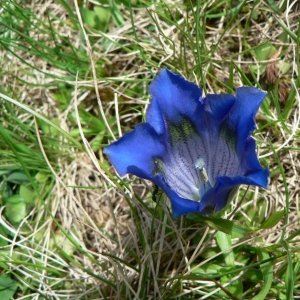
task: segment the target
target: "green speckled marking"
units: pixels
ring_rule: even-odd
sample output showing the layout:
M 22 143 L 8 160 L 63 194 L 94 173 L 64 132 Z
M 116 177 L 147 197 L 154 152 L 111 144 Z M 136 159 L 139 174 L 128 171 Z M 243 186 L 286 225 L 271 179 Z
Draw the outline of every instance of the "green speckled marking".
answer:
M 220 133 L 220 136 L 224 141 L 227 145 L 229 149 L 235 153 L 236 153 L 236 148 L 237 136 L 236 131 L 231 128 L 228 126 L 223 126 Z
M 168 130 L 170 138 L 171 143 L 174 144 L 180 143 L 184 140 L 187 140 L 197 135 L 197 133 L 194 127 L 191 122 L 183 118 L 180 123 L 175 124 L 169 123 L 168 126 Z
M 162 160 L 158 158 L 154 158 L 154 166 L 155 166 L 153 171 L 153 175 L 164 174 L 164 165 Z

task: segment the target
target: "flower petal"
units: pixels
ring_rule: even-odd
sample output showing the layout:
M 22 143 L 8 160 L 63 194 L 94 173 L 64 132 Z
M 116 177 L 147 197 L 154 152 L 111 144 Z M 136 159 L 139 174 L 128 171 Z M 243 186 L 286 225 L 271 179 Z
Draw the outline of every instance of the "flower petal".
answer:
M 132 166 L 136 166 L 145 172 L 151 174 L 155 168 L 154 162 L 156 158 L 164 155 L 165 151 L 165 147 L 152 127 L 147 123 L 143 123 L 136 126 L 134 130 L 126 134 L 121 138 L 104 149 L 104 153 L 108 155 L 112 163 L 121 177 L 128 173 L 140 176 L 140 174 L 134 173 L 132 171 Z
M 200 208 L 199 202 L 186 199 L 179 196 L 178 195 L 174 190 L 170 188 L 166 182 L 161 174 L 154 176 L 148 173 L 146 173 L 142 170 L 135 166 L 131 166 L 130 169 L 130 173 L 133 174 L 138 174 L 139 177 L 152 181 L 154 183 L 162 189 L 169 199 L 171 203 L 172 211 L 172 217 L 175 218 L 179 217 L 179 216 L 194 212 L 195 213 L 201 213 Z
M 179 123 L 183 117 L 196 118 L 195 112 L 202 94 L 202 90 L 195 84 L 184 79 L 182 76 L 176 74 L 164 68 L 155 78 L 149 88 L 149 93 L 152 97 L 151 103 L 148 109 L 146 116 L 147 122 L 151 124 L 158 134 L 162 133 L 164 131 L 166 122 L 175 123 Z
M 208 166 L 209 164 L 208 174 L 210 181 L 214 184 L 216 176 L 243 176 L 247 171 L 262 170 L 258 160 L 255 149 L 255 142 L 250 136 L 255 127 L 254 117 L 261 103 L 265 97 L 266 93 L 258 89 L 247 87 L 238 88 L 236 97 L 227 94 L 215 95 L 208 95 L 200 101 L 205 107 L 199 120 L 197 127 L 205 141 L 209 141 L 209 146 L 205 147 L 211 150 L 209 151 Z
M 201 186 L 203 183 L 200 172 L 195 166 L 197 160 L 202 159 L 206 169 L 206 159 L 207 155 L 205 147 L 201 138 L 192 128 L 188 129 L 190 123 L 183 123 L 179 126 L 173 126 L 170 133 L 171 139 L 170 145 L 167 149 L 167 152 L 163 159 L 165 167 L 164 177 L 169 186 L 182 198 L 199 201 L 202 195 L 199 191 Z
M 220 127 L 225 118 L 235 103 L 236 99 L 233 95 L 229 94 L 209 94 L 200 101 L 204 106 L 205 115 L 202 116 L 202 121 L 207 129 L 211 131 L 220 129 Z
M 255 116 L 261 104 L 267 93 L 261 90 L 255 88 L 249 87 L 242 87 L 237 89 L 236 93 L 236 97 L 237 101 L 230 111 L 228 117 L 228 125 L 236 130 L 237 137 L 236 142 L 237 152 L 240 157 L 244 154 L 244 152 L 247 147 L 247 142 L 251 134 L 255 128 Z
M 166 133 L 165 123 L 163 117 L 159 101 L 155 98 L 152 98 L 146 113 L 146 117 L 147 123 L 151 124 L 151 125 L 155 130 L 157 133 L 161 135 Z
M 224 135 L 224 129 L 227 126 L 225 122 L 230 111 L 235 104 L 236 99 L 233 95 L 225 94 L 216 95 L 212 94 L 208 94 L 205 98 L 201 99 L 202 109 L 198 108 L 199 117 L 197 123 L 197 130 L 202 137 L 205 144 L 205 148 L 208 149 L 207 164 L 209 166 L 207 171 L 210 182 L 214 185 L 215 183 L 215 177 L 218 175 L 228 176 L 235 175 L 240 175 L 240 161 L 236 153 L 234 135 Z
M 250 173 L 245 176 L 237 176 L 233 177 L 221 176 L 216 178 L 216 185 L 211 189 L 207 192 L 201 200 L 199 209 L 203 212 L 217 212 L 223 209 L 231 199 L 234 196 L 231 191 L 236 191 L 238 187 L 242 184 L 259 186 L 267 189 L 269 172 L 268 169 L 262 169 L 255 172 Z
M 173 218 L 176 218 L 182 215 L 185 215 L 191 213 L 200 213 L 200 203 L 195 201 L 190 200 L 179 197 L 172 189 L 167 190 L 163 189 L 169 199 L 170 199 L 172 208 L 172 214 Z
M 154 80 L 149 89 L 149 92 L 152 96 L 151 103 L 147 111 L 146 119 L 166 143 L 166 151 L 165 156 L 161 158 L 166 172 L 162 172 L 166 182 L 181 198 L 199 201 L 201 196 L 199 192 L 201 180 L 200 176 L 194 165 L 198 158 L 203 158 L 206 162 L 207 152 L 204 142 L 196 130 L 196 126 L 199 116 L 198 110 L 203 108 L 200 102 L 202 91 L 197 85 L 186 80 L 182 77 L 171 72 L 165 69 L 160 72 Z
M 243 172 L 247 172 L 257 170 L 261 170 L 262 168 L 259 162 L 258 157 L 256 151 L 256 142 L 252 137 L 248 137 L 250 138 L 246 141 L 246 143 L 243 155 L 241 157 L 242 168 Z

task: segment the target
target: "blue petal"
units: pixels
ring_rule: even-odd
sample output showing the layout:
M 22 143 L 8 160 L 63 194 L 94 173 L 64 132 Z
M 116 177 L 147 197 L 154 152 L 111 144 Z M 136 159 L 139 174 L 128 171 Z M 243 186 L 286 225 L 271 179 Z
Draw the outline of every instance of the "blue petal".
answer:
M 171 72 L 165 69 L 160 72 L 154 80 L 149 89 L 149 93 L 153 96 L 146 115 L 146 120 L 155 130 L 166 143 L 166 155 L 161 158 L 166 171 L 163 174 L 166 182 L 180 197 L 192 200 L 200 201 L 200 195 L 199 191 L 200 185 L 200 177 L 194 166 L 197 159 L 202 158 L 206 161 L 208 151 L 205 142 L 196 130 L 196 125 L 199 119 L 199 114 L 198 110 L 204 109 L 200 102 L 202 91 L 197 85 L 186 80 L 182 77 Z
M 233 107 L 230 111 L 227 122 L 230 126 L 236 130 L 237 138 L 237 152 L 240 157 L 244 154 L 244 152 L 247 147 L 247 142 L 249 137 L 255 128 L 255 116 L 263 100 L 266 96 L 266 92 L 260 90 L 255 88 L 249 87 L 242 87 L 237 89 L 236 93 L 236 97 L 237 101 Z
M 134 130 L 126 134 L 121 138 L 104 149 L 104 153 L 108 155 L 112 163 L 121 177 L 128 173 L 129 173 L 139 176 L 141 175 L 131 172 L 132 166 L 137 166 L 141 170 L 147 173 L 151 174 L 155 168 L 154 160 L 158 157 L 164 156 L 165 151 L 165 147 L 152 127 L 147 123 L 143 123 L 136 126 Z
M 206 158 L 208 155 L 206 152 L 205 147 L 201 139 L 196 133 L 193 135 L 192 129 L 188 129 L 184 130 L 185 126 L 189 127 L 183 122 L 181 127 L 176 127 L 172 128 L 172 132 L 179 138 L 174 141 L 172 140 L 171 146 L 168 145 L 167 150 L 167 154 L 163 157 L 163 161 L 165 168 L 164 177 L 169 186 L 182 198 L 199 201 L 201 197 L 200 189 L 203 184 L 199 170 L 194 166 L 198 159 L 202 159 L 204 163 L 204 167 L 206 168 Z
M 210 182 L 214 185 L 216 176 L 221 175 L 225 176 L 240 175 L 240 167 L 241 163 L 236 153 L 234 137 L 231 133 L 226 136 L 225 132 L 227 127 L 226 121 L 231 110 L 234 106 L 236 102 L 236 98 L 232 95 L 226 94 L 217 95 L 209 94 L 201 100 L 201 105 L 204 107 L 197 110 L 199 115 L 197 123 L 197 131 L 203 138 L 205 144 L 205 148 L 208 149 L 207 164 L 209 166 L 207 171 Z
M 149 92 L 152 97 L 151 103 L 148 109 L 146 117 L 147 122 L 151 124 L 158 134 L 164 131 L 166 122 L 179 123 L 184 116 L 192 119 L 197 117 L 195 116 L 195 112 L 202 94 L 202 90 L 195 84 L 186 80 L 182 77 L 164 68 L 155 78 L 149 88 Z
M 189 213 L 197 213 L 201 212 L 199 202 L 186 199 L 183 198 L 179 196 L 178 195 L 175 191 L 171 189 L 165 181 L 162 175 L 161 174 L 154 176 L 148 173 L 146 173 L 142 170 L 135 166 L 131 166 L 129 169 L 131 174 L 135 174 L 140 177 L 151 181 L 161 188 L 170 200 L 172 209 L 172 214 L 173 218 L 176 218 L 182 215 L 185 215 Z
M 201 102 L 204 106 L 205 115 L 201 116 L 204 118 L 201 121 L 206 123 L 203 123 L 208 130 L 213 131 L 215 128 L 218 129 L 231 109 L 235 103 L 236 102 L 236 98 L 232 95 L 228 94 L 218 94 L 220 95 L 212 94 L 208 94 L 206 97 L 201 100 Z
M 266 188 L 268 184 L 268 180 L 269 172 L 267 169 L 262 169 L 255 172 L 249 173 L 245 176 L 237 176 L 233 177 L 221 176 L 216 178 L 216 185 L 212 189 L 207 192 L 201 200 L 199 209 L 202 211 L 208 211 L 215 212 L 219 211 L 224 208 L 234 195 L 232 195 L 232 191 L 236 191 L 238 187 L 242 184 L 259 186 L 260 187 Z
M 172 189 L 167 190 L 163 188 L 163 190 L 171 201 L 172 210 L 172 214 L 173 218 L 176 218 L 182 215 L 185 215 L 191 213 L 200 213 L 200 203 L 195 201 L 190 200 L 179 197 Z
M 214 185 L 216 176 L 242 176 L 247 172 L 253 170 L 262 170 L 258 160 L 255 149 L 255 142 L 250 136 L 255 127 L 254 117 L 261 103 L 266 95 L 266 93 L 258 89 L 247 87 L 238 88 L 236 97 L 227 94 L 215 95 L 206 95 L 208 96 L 200 101 L 204 106 L 204 110 L 198 110 L 202 116 L 199 119 L 197 127 L 204 141 L 209 141 L 205 148 L 209 149 L 208 166 L 209 164 L 208 174 L 211 181 Z
M 201 106 L 198 107 L 197 111 L 198 117 L 196 122 L 197 126 L 198 133 L 205 137 L 208 144 L 207 146 L 210 150 L 210 153 L 213 160 L 215 160 L 215 154 L 218 153 L 216 146 L 220 139 L 220 132 L 226 118 L 229 112 L 234 105 L 236 101 L 235 97 L 233 95 L 225 94 L 213 95 L 215 94 L 208 94 L 205 98 L 201 99 Z
M 251 170 L 261 170 L 262 168 L 259 162 L 258 157 L 256 151 L 256 144 L 255 140 L 251 137 L 246 141 L 244 152 L 241 157 L 242 169 L 244 172 L 248 172 Z
M 147 122 L 153 127 L 158 134 L 165 134 L 166 132 L 165 133 L 166 127 L 165 129 L 165 124 L 160 106 L 160 104 L 158 100 L 154 98 L 152 98 L 149 106 L 147 110 L 146 117 Z

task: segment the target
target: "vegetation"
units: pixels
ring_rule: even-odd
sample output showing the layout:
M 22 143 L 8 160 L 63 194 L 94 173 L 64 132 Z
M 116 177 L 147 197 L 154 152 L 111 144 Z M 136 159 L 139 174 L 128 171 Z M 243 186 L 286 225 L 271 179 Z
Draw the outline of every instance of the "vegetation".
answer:
M 0 0 L 0 81 L 0 290 L 0 299 L 289 299 L 300 299 L 299 215 L 300 117 L 300 30 L 298 1 L 263 1 L 197 0 L 171 1 L 117 0 L 87 1 L 45 0 L 37 2 Z M 190 215 L 176 219 L 171 218 L 168 201 L 146 181 L 130 176 L 120 179 L 102 152 L 103 148 L 142 121 L 149 101 L 148 87 L 157 72 L 164 66 L 199 84 L 206 93 L 234 92 L 239 85 L 255 86 L 269 91 L 257 117 L 256 138 L 262 165 L 271 171 L 269 190 L 241 187 L 238 194 L 225 211 L 215 216 Z

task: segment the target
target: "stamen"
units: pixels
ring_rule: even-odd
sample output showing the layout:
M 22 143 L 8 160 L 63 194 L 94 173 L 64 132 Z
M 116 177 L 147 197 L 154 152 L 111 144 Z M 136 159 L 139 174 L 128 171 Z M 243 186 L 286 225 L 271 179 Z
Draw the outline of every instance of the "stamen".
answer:
M 206 183 L 208 182 L 208 177 L 205 167 L 204 169 L 205 163 L 203 158 L 199 158 L 195 163 L 195 165 L 194 165 L 197 170 L 199 170 L 200 174 L 201 177 L 205 184 Z

